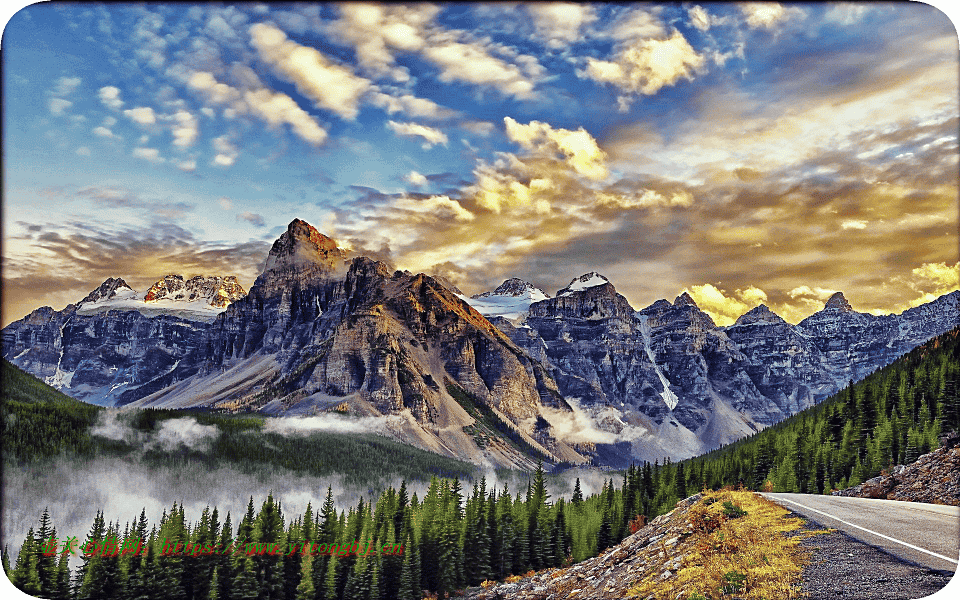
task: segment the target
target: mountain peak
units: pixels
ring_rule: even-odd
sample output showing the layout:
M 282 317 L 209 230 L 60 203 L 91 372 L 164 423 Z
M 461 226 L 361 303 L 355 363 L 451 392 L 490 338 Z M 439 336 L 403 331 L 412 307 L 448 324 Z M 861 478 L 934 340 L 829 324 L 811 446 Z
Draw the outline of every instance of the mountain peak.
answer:
M 545 299 L 549 297 L 547 294 L 532 284 L 519 278 L 511 278 L 506 280 L 492 292 L 486 292 L 475 295 L 471 298 L 486 298 L 494 296 L 502 296 L 517 297 L 529 295 L 537 300 Z
M 834 309 L 846 312 L 853 312 L 853 308 L 844 296 L 842 292 L 836 292 L 825 302 L 824 310 L 830 309 Z
M 685 291 L 674 300 L 673 306 L 680 306 L 689 305 L 694 307 L 699 308 L 695 301 L 693 299 L 688 292 Z
M 166 300 L 176 302 L 201 302 L 215 308 L 224 308 L 233 302 L 246 296 L 246 292 L 238 282 L 235 276 L 222 277 L 216 276 L 195 276 L 186 281 L 182 275 L 172 274 L 165 276 L 152 285 L 143 298 L 144 303 L 152 303 L 161 300 Z
M 264 267 L 264 272 L 294 266 L 306 266 L 321 265 L 327 267 L 331 267 L 342 261 L 345 256 L 345 252 L 338 247 L 336 241 L 324 235 L 308 223 L 300 219 L 294 219 L 288 226 L 288 230 L 276 240 L 271 248 Z
M 128 292 L 126 293 L 136 292 L 121 278 L 107 278 L 100 286 L 85 297 L 78 305 L 86 303 L 93 303 L 113 298 L 119 293 Z
M 781 317 L 771 310 L 764 304 L 760 304 L 738 318 L 735 325 L 743 325 L 761 322 L 772 323 L 786 322 Z
M 588 288 L 609 284 L 609 280 L 604 276 L 596 272 L 592 271 L 573 279 L 566 287 L 557 292 L 557 296 L 568 295 L 574 292 L 582 291 Z

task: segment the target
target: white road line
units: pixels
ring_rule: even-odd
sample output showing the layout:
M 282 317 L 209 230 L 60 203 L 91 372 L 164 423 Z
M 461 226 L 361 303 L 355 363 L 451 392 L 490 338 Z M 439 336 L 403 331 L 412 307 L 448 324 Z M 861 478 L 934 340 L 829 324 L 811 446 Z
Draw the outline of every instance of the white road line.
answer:
M 894 542 L 910 548 L 951 562 L 956 564 L 960 564 L 958 559 L 951 558 L 913 545 L 848 522 L 824 512 L 784 498 L 775 498 L 774 501 L 784 501 L 821 514 L 844 524 L 867 532 L 871 534 Z

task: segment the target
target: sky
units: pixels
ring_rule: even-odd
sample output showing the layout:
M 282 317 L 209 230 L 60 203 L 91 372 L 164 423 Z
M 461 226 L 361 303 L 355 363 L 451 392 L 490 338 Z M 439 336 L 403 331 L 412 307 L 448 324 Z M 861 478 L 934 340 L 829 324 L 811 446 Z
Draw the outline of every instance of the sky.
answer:
M 355 255 L 369 255 L 400 269 L 445 276 L 467 294 L 488 291 L 510 276 L 528 280 L 552 295 L 583 272 L 602 272 L 637 310 L 686 291 L 722 326 L 762 302 L 794 324 L 819 309 L 832 293 L 842 290 L 855 309 L 880 314 L 903 311 L 958 288 L 958 38 L 949 17 L 921 3 L 437 4 L 100 4 L 36 3 L 11 16 L 2 37 L 3 117 L 2 325 L 38 307 L 76 303 L 108 277 L 120 277 L 141 292 L 166 274 L 235 275 L 248 290 L 263 266 L 270 245 L 294 218 L 306 220 Z

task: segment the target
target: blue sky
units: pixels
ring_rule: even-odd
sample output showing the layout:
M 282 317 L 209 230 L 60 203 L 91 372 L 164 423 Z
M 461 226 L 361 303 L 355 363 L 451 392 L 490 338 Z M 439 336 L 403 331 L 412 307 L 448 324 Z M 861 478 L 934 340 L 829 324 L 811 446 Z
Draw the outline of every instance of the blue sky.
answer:
M 45 304 L 59 309 L 116 275 L 142 291 L 166 273 L 236 275 L 248 289 L 261 268 L 270 244 L 293 218 L 303 218 L 353 252 L 377 257 L 399 268 L 444 275 L 470 294 L 491 289 L 507 277 L 522 277 L 552 293 L 583 272 L 599 270 L 638 308 L 686 290 L 723 325 L 762 301 L 793 323 L 819 308 L 832 291 L 842 290 L 858 311 L 897 312 L 957 288 L 958 39 L 953 24 L 934 7 L 905 3 L 451 4 L 36 4 L 11 17 L 3 33 L 4 137 L 3 324 Z

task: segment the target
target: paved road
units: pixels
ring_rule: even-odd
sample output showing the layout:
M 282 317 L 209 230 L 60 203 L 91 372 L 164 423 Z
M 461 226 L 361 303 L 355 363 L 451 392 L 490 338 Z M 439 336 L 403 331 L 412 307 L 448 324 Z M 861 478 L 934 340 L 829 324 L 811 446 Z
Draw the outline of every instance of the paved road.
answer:
M 960 543 L 960 508 L 922 503 L 847 497 L 783 493 L 764 493 L 763 495 L 790 510 L 826 527 L 836 528 L 861 541 L 881 548 L 903 559 L 932 568 L 953 572 L 957 572 Z

